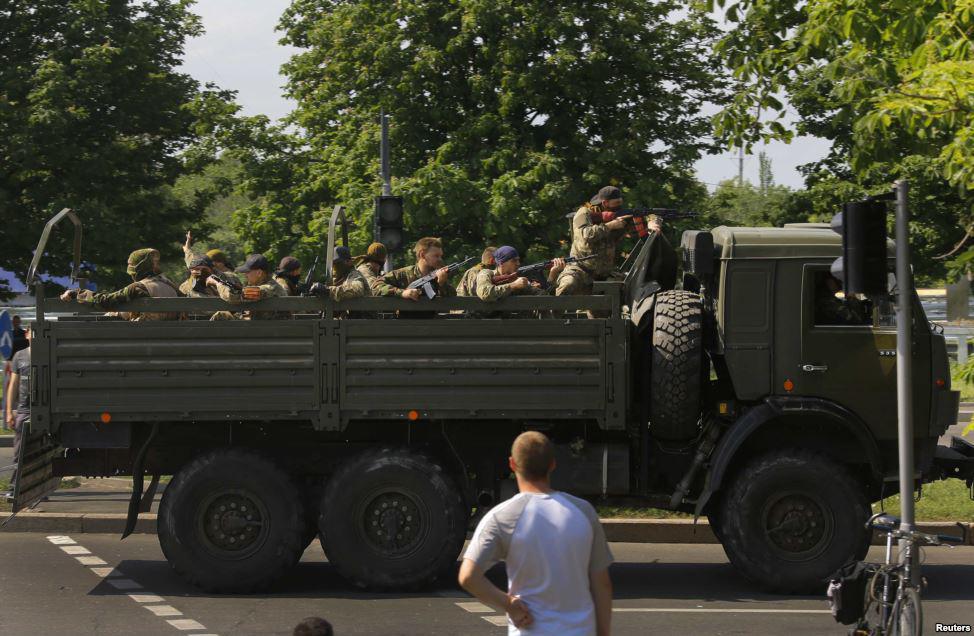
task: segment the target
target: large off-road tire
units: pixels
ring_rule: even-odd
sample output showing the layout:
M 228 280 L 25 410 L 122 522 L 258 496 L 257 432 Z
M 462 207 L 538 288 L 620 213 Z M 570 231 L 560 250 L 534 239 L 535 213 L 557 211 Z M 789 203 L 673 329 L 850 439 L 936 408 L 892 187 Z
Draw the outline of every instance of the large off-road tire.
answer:
M 704 370 L 703 331 L 703 311 L 701 299 L 697 294 L 675 290 L 658 294 L 655 303 L 652 339 L 650 379 L 650 431 L 655 439 L 666 441 L 683 441 L 691 439 L 698 433 Z
M 319 521 L 323 548 L 329 560 L 343 576 L 359 586 L 374 589 L 412 589 L 427 585 L 454 566 L 464 541 L 468 514 L 459 491 L 440 466 L 426 457 L 406 450 L 379 449 L 366 452 L 348 461 L 328 483 L 321 504 L 322 514 Z
M 843 466 L 825 455 L 800 449 L 781 449 L 756 457 L 737 473 L 721 499 L 718 519 L 722 543 L 729 559 L 744 576 L 768 591 L 780 593 L 822 593 L 830 575 L 849 561 L 863 558 L 868 548 L 870 536 L 864 525 L 870 513 L 864 486 Z
M 226 593 L 246 593 L 263 590 L 298 562 L 304 548 L 305 517 L 299 488 L 284 471 L 268 458 L 253 451 L 242 449 L 220 449 L 200 456 L 181 469 L 165 490 L 159 509 L 158 534 L 162 550 L 174 570 L 189 582 L 207 591 Z

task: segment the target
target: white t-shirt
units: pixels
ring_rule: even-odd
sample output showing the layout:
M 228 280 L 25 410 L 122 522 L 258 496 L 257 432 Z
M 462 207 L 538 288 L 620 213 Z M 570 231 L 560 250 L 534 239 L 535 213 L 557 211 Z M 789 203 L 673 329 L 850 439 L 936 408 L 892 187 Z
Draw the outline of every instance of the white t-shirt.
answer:
M 594 508 L 586 501 L 561 492 L 554 491 L 550 493 L 521 493 L 491 509 L 479 523 L 464 557 L 471 560 L 485 571 L 501 560 L 505 561 L 510 593 L 519 597 L 528 607 L 534 620 L 531 627 L 519 631 L 509 620 L 509 636 L 531 635 L 576 636 L 590 636 L 596 633 L 595 611 L 589 584 L 589 574 L 607 568 L 613 561 L 604 533 Z

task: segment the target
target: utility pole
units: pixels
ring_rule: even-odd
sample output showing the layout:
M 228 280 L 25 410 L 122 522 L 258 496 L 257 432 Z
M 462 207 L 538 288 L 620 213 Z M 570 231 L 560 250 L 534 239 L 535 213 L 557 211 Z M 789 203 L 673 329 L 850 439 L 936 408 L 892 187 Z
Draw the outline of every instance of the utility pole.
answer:
M 380 153 L 381 167 L 381 176 L 383 184 L 382 189 L 382 194 L 389 197 L 392 193 L 391 188 L 391 181 L 389 151 L 388 126 L 388 117 L 383 110 L 380 110 L 381 128 Z
M 895 223 L 896 285 L 898 292 L 896 311 L 897 333 L 896 369 L 897 375 L 898 450 L 899 468 L 900 520 L 900 531 L 914 531 L 915 511 L 913 493 L 915 488 L 914 473 L 913 381 L 912 336 L 912 273 L 910 264 L 908 190 L 908 181 L 900 180 L 895 183 L 896 207 Z M 905 540 L 901 540 L 899 545 L 900 561 L 905 557 Z M 919 578 L 919 568 L 914 567 L 911 572 Z
M 742 144 L 739 148 L 738 159 L 738 186 L 741 187 L 743 186 L 744 162 L 744 149 Z

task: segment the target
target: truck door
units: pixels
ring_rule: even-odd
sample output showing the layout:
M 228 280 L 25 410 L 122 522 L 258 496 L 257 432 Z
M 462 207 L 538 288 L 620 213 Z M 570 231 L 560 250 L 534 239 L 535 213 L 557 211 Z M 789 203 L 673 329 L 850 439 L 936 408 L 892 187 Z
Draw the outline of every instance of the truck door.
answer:
M 14 514 L 29 507 L 58 488 L 60 484 L 60 477 L 53 474 L 53 462 L 55 457 L 63 454 L 63 450 L 50 434 L 50 399 L 47 331 L 42 323 L 34 323 L 34 337 L 31 342 L 31 362 L 29 383 L 31 410 L 31 418 L 25 422 L 20 448 L 13 460 L 17 463 L 12 491 L 9 496 Z
M 879 439 L 896 439 L 896 326 L 894 305 L 884 299 L 875 303 L 856 300 L 844 301 L 841 295 L 841 285 L 829 272 L 829 264 L 806 264 L 803 269 L 802 284 L 802 309 L 800 313 L 801 355 L 794 368 L 792 394 L 825 398 L 841 404 L 861 417 Z M 929 360 L 929 338 L 917 338 L 918 324 L 926 330 L 926 321 L 919 304 L 914 305 L 913 356 L 917 361 Z M 929 391 L 914 391 L 914 416 L 918 431 L 925 431 L 929 410 Z M 930 383 L 930 365 L 916 364 L 914 370 L 914 387 L 928 387 Z

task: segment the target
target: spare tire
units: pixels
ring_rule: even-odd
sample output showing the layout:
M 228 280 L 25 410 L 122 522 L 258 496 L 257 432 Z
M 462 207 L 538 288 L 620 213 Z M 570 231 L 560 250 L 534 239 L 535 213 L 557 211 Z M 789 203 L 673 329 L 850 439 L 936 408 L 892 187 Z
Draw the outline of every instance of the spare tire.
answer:
M 654 438 L 666 441 L 684 441 L 694 438 L 698 432 L 701 409 L 701 395 L 705 371 L 703 345 L 703 308 L 700 296 L 681 290 L 661 292 L 656 296 L 652 336 L 650 380 L 650 431 Z

